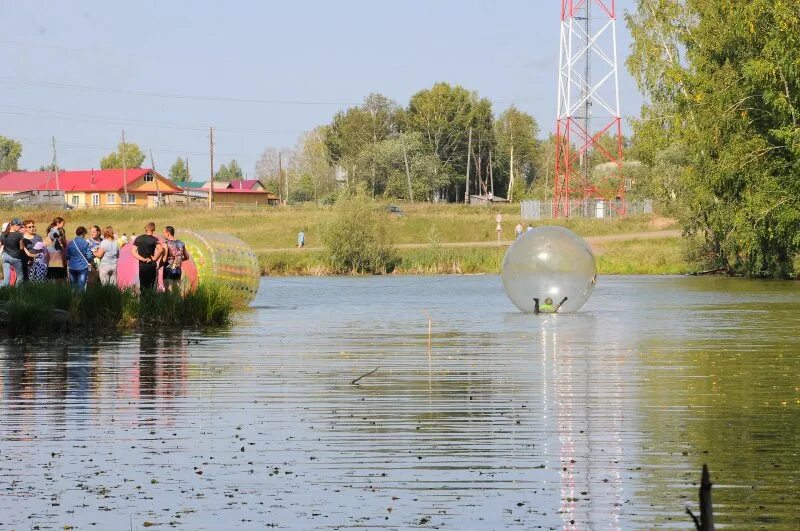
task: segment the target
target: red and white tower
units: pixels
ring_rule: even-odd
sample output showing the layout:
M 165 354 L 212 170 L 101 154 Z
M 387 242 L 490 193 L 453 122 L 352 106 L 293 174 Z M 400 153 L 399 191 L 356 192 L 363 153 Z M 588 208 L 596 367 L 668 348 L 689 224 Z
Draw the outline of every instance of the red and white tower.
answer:
M 616 0 L 561 0 L 562 4 L 556 139 L 555 178 L 553 209 L 553 217 L 568 217 L 577 204 L 586 205 L 593 199 L 602 201 L 621 214 L 625 213 L 625 183 L 622 174 L 622 162 L 623 154 L 616 45 Z M 600 179 L 593 179 L 591 173 L 592 160 L 614 164 L 611 174 Z M 612 141 L 599 142 L 604 135 L 609 135 Z

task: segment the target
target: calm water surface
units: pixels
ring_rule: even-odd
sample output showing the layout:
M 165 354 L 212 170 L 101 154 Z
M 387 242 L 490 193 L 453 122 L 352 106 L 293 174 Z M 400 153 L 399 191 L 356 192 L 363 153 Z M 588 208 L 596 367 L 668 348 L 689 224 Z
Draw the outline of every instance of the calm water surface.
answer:
M 798 528 L 800 499 L 800 339 L 800 288 L 796 284 L 708 278 L 646 277 L 602 278 L 588 304 L 576 315 L 538 316 L 520 315 L 506 298 L 498 276 L 295 278 L 264 280 L 254 308 L 239 325 L 222 331 L 153 333 L 89 341 L 80 339 L 5 342 L 0 349 L 0 528 L 158 529 L 415 527 L 480 529 L 517 528 L 689 528 L 686 505 L 695 506 L 700 467 L 708 462 L 712 473 L 717 524 L 741 528 Z M 426 311 L 432 318 L 430 349 Z M 352 380 L 377 368 L 354 385 Z

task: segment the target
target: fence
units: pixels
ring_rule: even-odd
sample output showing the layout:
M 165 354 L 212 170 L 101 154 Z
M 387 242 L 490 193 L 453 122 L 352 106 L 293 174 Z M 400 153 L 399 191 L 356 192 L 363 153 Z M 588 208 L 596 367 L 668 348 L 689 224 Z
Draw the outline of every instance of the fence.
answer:
M 622 203 L 611 203 L 600 200 L 575 200 L 570 203 L 569 217 L 592 218 L 610 218 L 619 217 Z M 553 219 L 554 202 L 550 201 L 529 200 L 521 202 L 521 219 L 528 220 Z M 626 215 L 649 214 L 653 212 L 653 201 L 649 199 L 635 201 L 626 201 L 625 206 Z

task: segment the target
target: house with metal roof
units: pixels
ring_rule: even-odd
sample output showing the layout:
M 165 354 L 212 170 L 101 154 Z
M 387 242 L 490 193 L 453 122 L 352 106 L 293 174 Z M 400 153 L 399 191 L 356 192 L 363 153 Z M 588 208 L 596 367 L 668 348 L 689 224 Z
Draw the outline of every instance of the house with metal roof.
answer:
M 15 194 L 48 191 L 63 191 L 66 203 L 74 207 L 89 207 L 118 208 L 124 206 L 152 207 L 169 202 L 171 196 L 182 192 L 182 189 L 170 180 L 151 169 L 134 168 L 125 170 L 121 169 L 66 171 L 19 171 L 0 173 L 0 196 L 10 196 Z

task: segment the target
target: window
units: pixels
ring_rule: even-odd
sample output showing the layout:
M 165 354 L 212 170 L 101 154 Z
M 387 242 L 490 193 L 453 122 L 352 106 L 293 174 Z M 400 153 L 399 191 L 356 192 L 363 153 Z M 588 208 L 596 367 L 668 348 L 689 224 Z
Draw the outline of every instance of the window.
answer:
M 116 194 L 110 193 L 108 195 L 107 193 L 107 198 L 106 203 L 109 204 L 115 204 L 116 200 Z
M 98 193 L 93 193 L 92 196 L 92 206 L 99 206 L 100 204 L 100 194 Z
M 72 203 L 72 205 L 77 206 L 79 205 L 79 196 L 77 195 L 72 195 L 71 201 Z
M 128 194 L 128 198 L 127 203 L 130 204 L 134 204 L 136 200 L 136 198 L 135 194 Z
M 152 182 L 154 181 L 154 177 L 153 174 L 149 173 L 146 173 L 144 177 L 144 182 Z

